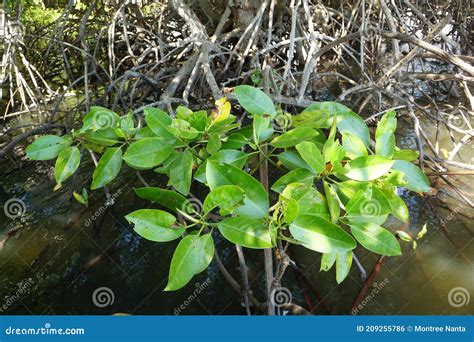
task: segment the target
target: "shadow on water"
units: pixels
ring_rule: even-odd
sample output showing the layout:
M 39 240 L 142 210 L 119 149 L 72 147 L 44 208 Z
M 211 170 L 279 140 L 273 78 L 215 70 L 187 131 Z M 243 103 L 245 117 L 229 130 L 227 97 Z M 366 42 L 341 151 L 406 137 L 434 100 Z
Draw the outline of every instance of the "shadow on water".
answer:
M 110 314 L 117 313 L 140 314 L 246 314 L 239 297 L 223 278 L 213 262 L 205 272 L 196 277 L 181 291 L 164 293 L 171 256 L 177 242 L 155 243 L 141 239 L 124 219 L 125 215 L 137 209 L 156 206 L 138 198 L 132 188 L 142 186 L 131 170 L 124 172 L 110 190 L 116 203 L 111 206 L 102 191 L 92 192 L 89 209 L 71 199 L 70 186 L 55 193 L 51 162 L 32 163 L 21 160 L 11 160 L 2 164 L 0 202 L 5 203 L 10 199 L 18 199 L 25 210 L 22 216 L 10 218 L 0 212 L 0 314 Z M 402 194 L 408 204 L 411 220 L 407 230 L 413 237 L 426 222 L 429 231 L 414 251 L 410 244 L 402 242 L 403 256 L 386 259 L 352 314 L 470 314 L 473 308 L 472 301 L 459 306 L 449 294 L 453 289 L 462 288 L 469 294 L 474 290 L 472 266 L 473 254 L 472 211 L 464 206 L 452 189 L 441 183 L 436 183 L 439 187 L 438 195 L 424 198 L 408 192 Z M 316 314 L 347 314 L 362 286 L 358 270 L 354 265 L 347 280 L 340 285 L 336 285 L 334 271 L 320 272 L 320 255 L 301 248 L 292 248 L 292 256 L 303 270 L 327 309 L 322 309 L 316 298 L 312 298 Z M 283 286 L 290 288 L 295 302 L 305 306 L 308 301 L 308 286 L 298 281 L 299 275 L 289 270 Z M 215 234 L 217 248 L 229 271 L 239 280 L 238 264 L 234 249 Z M 258 253 L 246 251 L 253 289 L 263 288 L 262 259 Z M 86 184 L 93 165 L 84 162 L 74 180 L 73 187 L 79 192 L 82 184 Z M 377 261 L 377 256 L 358 248 L 356 254 L 369 275 Z M 411 126 L 401 124 L 397 141 L 403 147 L 414 147 Z M 467 177 L 452 177 L 454 181 L 472 198 L 472 188 Z M 161 185 L 157 175 L 152 172 L 143 174 L 152 185 Z M 402 227 L 400 221 L 392 220 L 389 227 L 394 231 Z

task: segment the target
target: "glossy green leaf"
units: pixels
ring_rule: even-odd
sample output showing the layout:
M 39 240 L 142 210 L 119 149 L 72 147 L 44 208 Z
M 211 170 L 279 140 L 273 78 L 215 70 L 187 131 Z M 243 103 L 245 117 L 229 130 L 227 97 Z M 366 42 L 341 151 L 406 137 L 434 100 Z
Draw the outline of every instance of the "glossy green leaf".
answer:
M 318 216 L 328 220 L 330 220 L 330 215 L 328 207 L 326 201 L 325 197 L 320 193 L 313 187 L 306 184 L 298 183 L 292 183 L 287 186 L 282 193 L 282 197 L 283 196 L 288 199 L 293 199 L 297 201 L 298 209 L 298 214 L 303 215 L 308 214 Z
M 217 207 L 220 207 L 220 211 L 221 215 L 227 215 L 235 210 L 239 206 L 243 204 L 245 196 L 245 192 L 239 187 L 234 185 L 225 185 L 217 188 L 211 191 L 206 197 L 204 201 L 203 207 L 205 214 Z
M 221 150 L 216 153 L 208 158 L 208 161 L 212 161 L 220 163 L 230 164 L 240 169 L 244 166 L 247 160 L 248 155 L 242 151 L 236 150 Z M 207 161 L 204 161 L 195 172 L 194 178 L 198 181 L 203 183 L 207 183 L 206 176 L 206 169 Z
M 268 227 L 261 220 L 247 217 L 233 217 L 224 220 L 218 223 L 219 230 L 224 237 L 231 242 L 240 245 L 244 247 L 257 249 L 273 247 L 270 231 Z
M 353 252 L 351 251 L 343 251 L 337 253 L 336 270 L 336 280 L 339 285 L 345 278 L 346 278 L 350 271 L 352 263 L 353 257 Z
M 166 138 L 174 138 L 174 135 L 168 131 L 167 127 L 171 125 L 172 121 L 171 117 L 166 113 L 160 109 L 156 108 L 148 107 L 144 109 L 145 121 L 150 129 L 156 136 Z
M 217 152 L 218 152 L 222 145 L 222 144 L 219 133 L 212 133 L 214 134 L 210 134 L 209 137 L 206 147 L 207 152 L 211 155 Z
M 179 119 L 173 119 L 171 125 L 167 127 L 168 131 L 172 133 L 175 136 L 183 139 L 190 140 L 195 139 L 199 134 L 199 132 L 187 121 Z
M 209 187 L 213 190 L 224 185 L 236 185 L 243 189 L 246 195 L 243 205 L 237 208 L 235 212 L 239 215 L 249 217 L 260 218 L 268 216 L 269 204 L 269 200 L 268 195 L 260 182 L 247 173 L 232 165 L 228 164 L 222 164 L 208 160 L 206 170 L 206 176 Z
M 173 151 L 174 150 L 172 146 L 167 144 L 163 138 L 160 138 L 145 138 L 131 144 L 124 155 L 123 158 L 128 165 L 134 168 L 141 169 L 150 169 L 164 162 Z
M 247 138 L 243 135 L 239 133 L 233 133 L 223 140 L 222 144 L 222 148 L 225 149 L 239 149 L 247 144 Z
M 164 291 L 175 291 L 183 287 L 196 275 L 204 271 L 208 266 L 212 260 L 214 253 L 214 243 L 211 234 L 206 234 L 202 236 L 190 235 L 183 238 L 178 245 L 173 255 L 169 272 L 168 283 Z
M 181 227 L 177 228 L 173 227 L 176 220 L 174 216 L 164 211 L 155 209 L 140 209 L 125 216 L 128 222 L 134 224 L 134 229 L 137 234 L 148 240 L 158 242 L 165 242 L 174 240 L 181 236 L 184 233 L 185 229 Z
M 189 194 L 191 183 L 192 178 L 193 160 L 193 155 L 187 148 L 184 152 L 179 155 L 179 157 L 174 160 L 170 167 L 169 181 L 169 185 L 171 185 L 179 192 L 185 195 Z
M 29 159 L 34 160 L 50 160 L 56 158 L 62 150 L 70 145 L 72 141 L 69 136 L 64 136 L 62 137 L 54 135 L 46 135 L 37 139 L 31 144 L 26 148 L 26 155 Z
M 323 253 L 321 258 L 321 262 L 320 271 L 326 271 L 326 272 L 330 270 L 336 261 L 337 255 L 339 254 L 335 253 Z
M 401 251 L 400 246 L 395 236 L 390 232 L 384 228 L 376 224 L 372 223 L 366 223 L 361 225 L 351 225 L 351 231 L 352 233 L 359 243 L 367 249 L 375 253 L 388 256 L 394 256 L 401 255 Z
M 403 149 L 399 150 L 395 150 L 393 155 L 393 159 L 398 160 L 413 161 L 419 158 L 419 152 L 415 150 L 406 149 Z
M 316 172 L 310 167 L 308 163 L 304 161 L 298 153 L 294 151 L 284 151 L 278 155 L 279 162 L 287 168 L 287 169 L 292 170 L 300 168 L 304 168 L 308 170 L 314 174 L 316 174 Z
M 409 212 L 407 206 L 403 200 L 397 195 L 395 191 L 387 190 L 383 190 L 383 192 L 388 201 L 390 205 L 392 215 L 401 221 L 405 223 L 408 222 L 409 218 Z
M 153 187 L 143 187 L 134 189 L 136 193 L 139 197 L 156 203 L 174 211 L 178 209 L 183 210 L 185 204 L 187 200 L 184 196 L 176 192 L 170 190 Z
M 377 155 L 384 156 L 391 159 L 394 153 L 395 145 L 395 136 L 393 133 L 387 132 L 386 133 L 381 135 L 376 138 L 375 152 Z
M 348 168 L 348 172 L 344 175 L 351 179 L 361 181 L 368 181 L 376 179 L 382 176 L 388 172 L 394 163 L 393 161 L 385 157 L 381 156 L 363 156 L 355 159 L 350 162 Z
M 120 171 L 122 164 L 122 152 L 121 148 L 117 147 L 115 148 L 110 148 L 104 153 L 100 159 L 96 168 L 93 174 L 93 181 L 91 187 L 92 190 L 97 189 L 104 186 L 109 183 L 116 178 Z
M 324 159 L 320 151 L 314 143 L 310 142 L 303 142 L 295 146 L 302 158 L 317 174 L 325 172 L 325 166 Z
M 349 133 L 354 135 L 358 137 L 362 141 L 366 147 L 370 147 L 370 141 L 369 130 L 366 124 L 362 118 L 358 115 L 352 112 L 348 112 L 344 113 L 338 114 L 338 119 L 337 128 L 341 134 L 345 133 Z
M 113 146 L 120 142 L 119 141 L 114 129 L 112 128 L 107 128 L 94 132 L 88 132 L 82 135 L 82 138 L 91 143 L 103 146 Z
M 288 185 L 292 183 L 296 183 L 296 182 L 305 184 L 309 185 L 313 185 L 314 179 L 314 175 L 309 170 L 302 168 L 296 169 L 286 174 L 281 177 L 272 185 L 271 189 L 276 192 L 281 193 L 286 187 Z
M 311 215 L 303 215 L 296 218 L 296 219 L 289 227 L 290 231 L 294 238 L 307 248 L 322 253 L 331 253 L 354 249 L 356 246 L 354 239 L 340 227 L 325 219 Z
M 350 133 L 345 133 L 343 134 L 342 135 L 342 145 L 346 152 L 346 154 L 350 159 L 354 159 L 361 156 L 367 156 L 367 150 L 363 142 L 356 136 Z
M 340 215 L 340 206 L 339 201 L 336 190 L 330 185 L 326 182 L 323 182 L 323 185 L 330 214 L 332 223 L 337 223 L 339 219 Z
M 253 120 L 253 139 L 257 144 L 266 140 L 271 137 L 272 133 L 273 135 L 274 130 L 271 124 L 271 118 L 269 117 L 256 116 Z
M 272 117 L 276 115 L 275 107 L 272 100 L 262 91 L 256 88 L 246 85 L 242 85 L 235 87 L 234 92 L 237 99 L 241 106 L 249 113 L 257 116 L 261 116 L 266 114 Z
M 273 146 L 279 148 L 286 148 L 294 146 L 304 141 L 310 140 L 312 138 L 320 134 L 315 130 L 311 128 L 307 127 L 299 127 L 291 130 L 285 133 L 274 138 L 269 144 Z
M 55 164 L 55 177 L 56 181 L 59 186 L 66 180 L 75 173 L 80 163 L 81 156 L 78 148 L 74 146 L 72 147 L 68 147 L 63 149 L 59 154 Z
M 427 176 L 423 173 L 421 169 L 415 165 L 409 162 L 402 160 L 395 160 L 393 165 L 393 169 L 397 170 L 405 174 L 403 179 L 407 182 L 404 187 L 412 191 L 417 192 L 426 192 L 430 190 L 430 185 Z
M 293 126 L 298 127 L 324 128 L 327 128 L 330 116 L 329 112 L 326 110 L 305 110 L 300 114 L 294 116 L 292 122 Z
M 379 121 L 377 126 L 375 136 L 377 141 L 382 135 L 384 135 L 394 133 L 395 133 L 397 126 L 396 112 L 394 110 L 390 110 L 382 116 L 381 120 Z

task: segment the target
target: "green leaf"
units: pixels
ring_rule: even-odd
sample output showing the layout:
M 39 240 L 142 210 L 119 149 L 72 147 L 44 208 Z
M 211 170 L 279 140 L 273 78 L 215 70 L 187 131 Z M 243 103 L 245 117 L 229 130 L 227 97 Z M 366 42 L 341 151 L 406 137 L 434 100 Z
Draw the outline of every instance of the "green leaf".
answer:
M 405 223 L 408 222 L 409 218 L 409 212 L 407 207 L 405 203 L 396 193 L 396 191 L 387 190 L 383 190 L 383 192 L 389 203 L 391 208 L 391 214 L 395 217 L 401 221 Z
M 190 235 L 183 238 L 178 245 L 173 255 L 169 272 L 168 283 L 164 291 L 175 291 L 183 287 L 196 275 L 204 271 L 208 266 L 212 260 L 214 253 L 214 243 L 211 234 L 206 234 L 202 236 Z
M 305 127 L 298 127 L 287 132 L 273 139 L 269 144 L 273 146 L 279 148 L 286 148 L 294 146 L 304 141 L 310 140 L 312 138 L 320 134 L 315 130 L 311 128 Z
M 94 132 L 88 132 L 82 135 L 83 138 L 87 141 L 91 143 L 103 146 L 111 146 L 116 145 L 119 141 L 114 129 L 112 128 L 108 128 Z
M 405 232 L 401 230 L 397 230 L 396 232 L 401 240 L 405 241 L 406 242 L 411 242 L 412 240 L 411 236 Z
M 397 126 L 396 112 L 394 110 L 390 110 L 385 114 L 382 117 L 377 126 L 375 135 L 376 139 L 378 139 L 383 135 L 394 133 L 395 133 Z
M 122 153 L 121 148 L 118 147 L 114 148 L 110 148 L 104 153 L 100 159 L 96 168 L 93 174 L 93 181 L 91 187 L 92 190 L 97 189 L 104 186 L 109 183 L 114 179 L 115 179 L 120 171 L 122 164 Z
M 339 201 L 336 190 L 326 182 L 324 180 L 323 185 L 326 196 L 326 199 L 328 204 L 329 212 L 330 212 L 331 220 L 333 223 L 337 223 L 339 219 L 340 213 L 340 206 Z
M 297 150 L 303 159 L 317 174 L 325 172 L 325 166 L 324 159 L 320 151 L 314 143 L 310 142 L 303 142 L 295 146 Z
M 299 168 L 304 168 L 308 170 L 314 174 L 316 174 L 314 170 L 305 162 L 297 152 L 293 151 L 284 151 L 278 155 L 279 162 L 284 165 L 287 169 L 291 170 Z
M 137 169 L 150 169 L 160 164 L 167 159 L 174 149 L 171 145 L 166 144 L 164 138 L 145 138 L 131 144 L 124 155 L 123 160 L 130 166 Z
M 351 225 L 351 231 L 354 236 L 361 245 L 367 249 L 375 253 L 388 256 L 394 256 L 401 255 L 400 245 L 395 237 L 392 233 L 380 226 L 376 224 L 367 222 L 369 223 L 358 225 Z
M 176 108 L 176 118 L 186 120 L 193 114 L 193 111 L 190 109 L 184 106 L 181 106 L 181 105 Z
M 69 136 L 64 136 L 62 137 L 54 135 L 46 135 L 37 139 L 30 145 L 26 149 L 26 155 L 29 159 L 34 160 L 50 160 L 56 158 L 63 149 L 69 146 L 73 142 Z
M 120 121 L 120 117 L 116 113 L 109 109 L 97 106 L 91 107 L 89 112 L 83 119 L 83 126 L 81 130 L 89 130 L 96 131 L 110 128 L 113 129 L 117 127 Z
M 55 164 L 55 178 L 59 188 L 63 182 L 75 173 L 80 163 L 81 156 L 78 148 L 74 146 L 72 147 L 68 147 L 62 150 L 59 154 Z
M 321 262 L 320 271 L 326 271 L 326 272 L 330 270 L 336 261 L 337 255 L 339 254 L 335 253 L 323 253 L 321 258 Z
M 136 130 L 133 118 L 133 114 L 130 112 L 126 115 L 121 117 L 120 120 L 120 129 L 124 132 L 127 137 L 132 137 Z
M 207 122 L 207 112 L 203 110 L 195 112 L 194 112 L 189 116 L 187 120 L 191 125 L 191 126 L 197 130 L 197 131 L 202 132 L 205 130 Z
M 424 237 L 424 236 L 427 232 L 427 224 L 425 223 L 422 228 L 418 233 L 416 239 L 418 240 Z
M 214 134 L 210 134 L 209 137 L 206 147 L 207 152 L 211 155 L 217 152 L 221 148 L 222 144 L 220 138 L 220 134 L 218 133 L 212 133 Z
M 298 209 L 298 214 L 301 215 L 309 214 L 312 215 L 319 216 L 325 219 L 330 220 L 330 216 L 328 206 L 327 208 L 326 200 L 322 194 L 317 191 L 314 187 L 305 184 L 299 183 L 292 183 L 287 186 L 282 193 L 282 196 L 288 199 L 293 199 L 297 201 Z
M 328 124 L 330 116 L 329 112 L 326 110 L 304 110 L 301 114 L 294 116 L 292 122 L 293 126 L 298 127 L 323 128 L 326 128 L 330 126 Z
M 346 152 L 346 154 L 350 159 L 354 159 L 361 156 L 367 156 L 367 150 L 363 142 L 356 136 L 350 133 L 345 133 L 343 134 L 342 135 L 342 144 Z
M 269 229 L 261 220 L 247 217 L 233 217 L 224 220 L 218 223 L 219 230 L 224 237 L 231 242 L 240 245 L 244 247 L 257 249 L 274 247 Z
M 395 145 L 395 136 L 393 133 L 387 132 L 386 133 L 379 136 L 376 139 L 375 151 L 377 155 L 384 156 L 391 159 L 394 153 Z
M 164 211 L 155 209 L 140 209 L 125 216 L 128 222 L 133 223 L 135 232 L 147 240 L 158 242 L 165 242 L 174 240 L 181 236 L 184 233 L 185 229 L 181 227 L 179 228 L 172 227 L 176 221 L 174 216 Z
M 338 114 L 338 119 L 337 128 L 341 134 L 346 133 L 350 133 L 356 136 L 363 142 L 366 147 L 370 147 L 370 139 L 369 130 L 366 124 L 362 118 L 358 115 L 352 112 L 342 113 Z
M 79 202 L 79 203 L 87 206 L 88 203 L 86 198 L 84 198 L 84 196 L 76 192 L 73 192 L 73 195 L 77 202 Z
M 271 124 L 271 118 L 269 117 L 256 116 L 253 120 L 253 132 L 254 136 L 253 137 L 256 144 L 263 141 L 267 140 L 273 134 L 274 130 Z
M 260 116 L 267 114 L 273 117 L 277 114 L 272 100 L 262 91 L 256 88 L 246 85 L 242 85 L 235 87 L 234 92 L 237 99 L 241 106 L 249 113 L 253 115 Z
M 167 127 L 171 126 L 172 120 L 168 114 L 161 110 L 157 108 L 148 107 L 144 109 L 145 120 L 148 126 L 156 136 L 166 138 L 174 138 L 174 135 L 168 131 Z
M 368 181 L 376 179 L 382 176 L 388 172 L 394 163 L 393 161 L 385 157 L 381 156 L 363 156 L 355 159 L 350 162 L 348 168 L 348 172 L 344 175 L 351 179 L 361 181 Z
M 356 246 L 354 239 L 340 227 L 334 224 L 329 221 L 319 217 L 311 215 L 303 215 L 296 218 L 296 219 L 289 227 L 290 231 L 294 238 L 300 242 L 305 247 L 321 253 L 331 253 L 354 249 Z
M 224 185 L 236 185 L 243 189 L 246 195 L 243 206 L 238 207 L 235 212 L 239 215 L 256 218 L 268 217 L 269 201 L 268 195 L 260 182 L 247 173 L 232 165 L 228 164 L 220 164 L 214 161 L 208 160 L 206 170 L 206 176 L 209 187 L 213 190 Z
M 280 178 L 272 185 L 271 189 L 277 193 L 281 193 L 285 188 L 288 184 L 297 182 L 309 185 L 313 185 L 314 180 L 314 176 L 309 170 L 302 168 L 291 171 Z
M 172 133 L 177 137 L 184 139 L 189 140 L 195 139 L 199 134 L 199 132 L 187 121 L 179 119 L 173 119 L 171 124 L 168 128 L 167 126 L 168 131 Z
M 400 150 L 395 150 L 393 155 L 393 159 L 398 160 L 413 161 L 419 158 L 419 152 L 415 150 L 406 149 L 402 149 Z
M 337 253 L 336 270 L 336 280 L 339 285 L 345 278 L 346 278 L 350 271 L 352 263 L 353 257 L 353 252 L 351 251 L 343 251 Z
M 225 185 L 217 188 L 211 191 L 206 197 L 204 201 L 203 208 L 205 213 L 208 213 L 216 207 L 220 207 L 220 211 L 221 215 L 227 215 L 235 210 L 238 206 L 243 204 L 245 195 L 245 193 L 240 187 L 233 185 Z
M 189 194 L 191 184 L 192 176 L 193 156 L 189 149 L 187 149 L 170 165 L 169 185 L 172 185 L 179 192 L 185 195 Z
M 245 136 L 239 133 L 233 133 L 228 136 L 228 137 L 223 139 L 222 148 L 225 149 L 239 149 L 247 144 L 247 140 Z
M 395 160 L 393 165 L 393 169 L 397 170 L 405 174 L 403 179 L 407 183 L 403 186 L 411 191 L 418 192 L 426 192 L 430 190 L 430 186 L 429 181 L 427 177 L 420 168 L 413 164 L 409 162 L 402 160 Z
M 240 169 L 244 166 L 247 160 L 248 155 L 242 151 L 236 150 L 221 150 L 211 156 L 206 160 L 213 161 L 219 163 L 230 164 Z M 196 180 L 202 183 L 207 183 L 206 176 L 206 169 L 207 161 L 204 161 L 199 167 L 196 171 L 194 177 Z
M 185 202 L 187 201 L 186 197 L 185 197 L 178 193 L 170 190 L 153 187 L 143 187 L 134 189 L 136 193 L 139 197 L 159 204 L 174 211 L 178 209 L 183 210 Z

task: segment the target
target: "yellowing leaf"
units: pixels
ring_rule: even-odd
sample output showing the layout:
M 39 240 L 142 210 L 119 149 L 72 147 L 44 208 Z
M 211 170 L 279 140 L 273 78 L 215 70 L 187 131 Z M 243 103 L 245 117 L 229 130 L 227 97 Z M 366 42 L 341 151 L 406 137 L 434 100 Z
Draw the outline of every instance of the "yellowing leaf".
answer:
M 213 121 L 216 122 L 222 121 L 226 119 L 230 114 L 231 109 L 231 105 L 229 101 L 228 102 L 226 97 L 223 97 L 215 102 L 217 109 L 218 110 L 213 113 Z

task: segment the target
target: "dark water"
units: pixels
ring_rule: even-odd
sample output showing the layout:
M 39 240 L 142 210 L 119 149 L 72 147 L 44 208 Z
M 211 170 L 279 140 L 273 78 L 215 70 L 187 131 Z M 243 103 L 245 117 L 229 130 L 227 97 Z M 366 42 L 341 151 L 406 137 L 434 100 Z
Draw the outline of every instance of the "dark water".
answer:
M 223 278 L 213 262 L 207 270 L 195 278 L 181 291 L 164 293 L 172 253 L 177 243 L 155 243 L 141 239 L 125 221 L 124 216 L 132 211 L 152 206 L 149 202 L 140 199 L 133 193 L 133 188 L 142 186 L 131 170 L 125 171 L 109 190 L 116 200 L 113 206 L 109 205 L 103 191 L 93 191 L 88 209 L 71 199 L 70 189 L 81 190 L 82 184 L 86 184 L 92 168 L 90 160 L 83 164 L 73 184 L 58 192 L 53 192 L 52 164 L 47 162 L 27 162 L 18 157 L 1 164 L 1 204 L 12 198 L 20 199 L 25 206 L 24 214 L 16 218 L 10 218 L 0 211 L 0 314 L 167 314 L 245 314 L 239 296 Z M 474 293 L 472 210 L 464 206 L 457 195 L 445 184 L 439 183 L 440 189 L 436 197 L 422 197 L 407 192 L 402 195 L 409 205 L 411 221 L 407 231 L 415 236 L 425 222 L 429 231 L 414 251 L 410 244 L 402 242 L 403 256 L 385 259 L 380 271 L 372 281 L 355 314 L 471 314 L 473 309 L 473 301 L 466 297 Z M 282 285 L 290 289 L 295 303 L 308 307 L 308 301 L 312 303 L 316 314 L 347 314 L 362 285 L 358 270 L 354 265 L 347 280 L 340 285 L 336 284 L 334 272 L 319 272 L 320 260 L 319 255 L 303 248 L 292 248 L 291 255 L 313 286 L 313 291 L 300 275 L 289 268 Z M 257 297 L 263 298 L 257 289 L 263 289 L 262 258 L 261 252 L 245 250 L 252 287 Z M 228 270 L 240 282 L 240 275 L 234 249 L 215 234 L 216 247 Z M 362 249 L 354 251 L 369 275 L 379 257 Z M 412 147 L 413 141 L 411 130 L 401 125 L 398 141 L 401 146 Z M 467 177 L 450 177 L 472 198 L 472 182 Z M 94 292 L 106 287 L 108 292 L 101 298 L 109 305 L 102 307 L 103 302 L 93 302 Z M 163 184 L 155 173 L 149 172 L 143 175 L 152 185 L 158 186 Z M 401 223 L 394 220 L 389 223 L 393 230 L 400 229 Z M 468 158 L 474 154 L 469 151 L 463 155 Z M 450 213 L 446 206 L 456 213 Z

